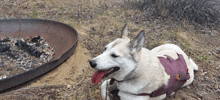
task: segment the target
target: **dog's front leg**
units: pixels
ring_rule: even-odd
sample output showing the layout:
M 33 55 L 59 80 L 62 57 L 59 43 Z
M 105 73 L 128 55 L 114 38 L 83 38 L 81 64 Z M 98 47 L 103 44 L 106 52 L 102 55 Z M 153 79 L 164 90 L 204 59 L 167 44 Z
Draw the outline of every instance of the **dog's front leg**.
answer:
M 105 99 L 110 100 L 109 93 L 108 88 L 107 90 L 110 80 L 109 78 L 109 80 L 105 80 L 101 85 L 101 95 L 103 99 L 103 100 L 107 100 Z
M 110 95 L 109 97 L 110 92 L 117 90 L 118 90 L 117 85 L 117 84 L 115 81 L 114 84 L 110 85 L 110 80 L 112 79 L 107 79 L 109 80 L 106 80 L 102 83 L 101 88 L 101 95 L 104 100 L 110 100 Z
M 120 100 L 151 100 L 151 98 L 148 96 L 140 96 L 129 93 L 121 91 L 119 91 L 118 95 L 120 96 Z M 163 100 L 161 99 L 152 99 L 154 100 Z

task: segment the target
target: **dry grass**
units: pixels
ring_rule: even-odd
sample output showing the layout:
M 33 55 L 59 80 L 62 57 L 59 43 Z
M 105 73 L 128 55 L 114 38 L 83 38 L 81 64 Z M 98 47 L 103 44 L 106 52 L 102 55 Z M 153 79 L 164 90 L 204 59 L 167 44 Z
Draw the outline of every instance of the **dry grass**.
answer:
M 143 6 L 141 9 L 150 16 L 152 17 L 152 16 L 156 18 L 161 17 L 161 18 L 166 20 L 169 19 L 179 21 L 185 20 L 189 20 L 189 21 L 207 26 L 212 27 L 216 27 L 217 29 L 216 25 L 219 25 L 220 19 L 220 9 L 219 4 L 220 6 L 220 1 L 218 0 L 146 0 L 143 2 Z
M 104 0 L 65 0 L 61 1 L 57 0 L 3 0 L 0 7 L 2 11 L 0 17 L 5 18 L 38 18 L 54 20 L 66 23 L 74 27 L 79 32 L 81 41 L 84 45 L 83 46 L 89 50 L 92 57 L 94 57 L 101 53 L 105 45 L 119 36 L 122 28 L 125 23 L 128 23 L 130 33 L 129 37 L 132 38 L 136 35 L 143 29 L 146 31 L 146 37 L 144 47 L 151 49 L 159 45 L 166 43 L 173 43 L 179 45 L 200 67 L 199 71 L 196 75 L 196 79 L 189 89 L 185 88 L 178 91 L 176 95 L 169 97 L 168 100 L 184 99 L 191 100 L 196 98 L 207 99 L 219 99 L 217 89 L 214 88 L 216 85 L 220 87 L 220 77 L 218 80 L 220 69 L 216 69 L 220 64 L 219 59 L 207 52 L 216 52 L 216 48 L 220 48 L 220 33 L 211 36 L 212 29 L 206 29 L 211 34 L 201 34 L 201 29 L 194 25 L 188 21 L 184 21 L 180 24 L 172 21 L 166 21 L 161 18 L 149 18 L 156 16 L 146 14 L 146 11 L 141 11 L 139 8 L 143 7 L 138 0 L 127 1 L 121 0 L 114 0 L 108 1 Z M 67 87 L 67 84 L 61 87 L 46 88 L 38 87 L 19 90 L 4 94 L 2 98 L 4 99 L 15 96 L 16 98 L 33 99 L 62 99 L 85 100 L 101 100 L 100 93 L 100 83 L 98 86 L 94 86 L 90 81 L 92 75 L 94 70 L 87 68 L 84 73 L 76 78 L 77 82 L 69 87 Z M 206 92 L 208 95 L 201 96 L 198 92 Z M 187 15 L 185 16 L 177 16 L 177 19 L 185 19 Z M 161 16 L 168 12 L 160 11 Z M 189 20 L 196 22 L 196 20 L 202 21 L 199 19 L 192 19 Z M 202 87 L 207 83 L 207 87 Z M 179 8 L 179 5 L 174 6 Z M 148 6 L 147 4 L 143 6 Z M 171 16 L 176 16 L 175 14 Z

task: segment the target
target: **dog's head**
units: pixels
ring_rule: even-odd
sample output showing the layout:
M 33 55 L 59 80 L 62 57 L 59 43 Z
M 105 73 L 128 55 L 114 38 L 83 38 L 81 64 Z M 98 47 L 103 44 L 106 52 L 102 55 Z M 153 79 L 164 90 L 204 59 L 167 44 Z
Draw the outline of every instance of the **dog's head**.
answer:
M 92 82 L 96 85 L 100 82 L 102 78 L 107 77 L 116 79 L 118 81 L 123 81 L 125 77 L 135 69 L 137 65 L 137 62 L 139 58 L 139 53 L 141 50 L 142 46 L 144 42 L 144 38 L 145 32 L 143 31 L 140 32 L 134 39 L 130 41 L 130 39 L 126 36 L 128 35 L 127 24 L 125 24 L 124 28 L 123 28 L 121 33 L 121 37 L 116 39 L 112 42 L 107 45 L 106 46 L 104 52 L 98 56 L 94 58 L 89 62 L 91 67 L 97 70 L 99 70 L 93 75 L 92 80 Z

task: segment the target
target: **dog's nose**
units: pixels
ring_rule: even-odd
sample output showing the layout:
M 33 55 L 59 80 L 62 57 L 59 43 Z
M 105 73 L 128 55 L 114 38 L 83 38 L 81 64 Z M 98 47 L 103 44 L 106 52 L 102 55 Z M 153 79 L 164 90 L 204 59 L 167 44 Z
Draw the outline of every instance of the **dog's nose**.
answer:
M 96 61 L 92 60 L 89 62 L 91 67 L 93 68 L 96 67 L 97 63 L 96 65 Z

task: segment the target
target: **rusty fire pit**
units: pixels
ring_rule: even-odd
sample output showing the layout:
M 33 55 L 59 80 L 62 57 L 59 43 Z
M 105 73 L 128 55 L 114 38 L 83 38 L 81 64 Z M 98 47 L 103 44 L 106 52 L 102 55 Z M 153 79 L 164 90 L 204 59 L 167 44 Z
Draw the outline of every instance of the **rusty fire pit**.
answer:
M 28 81 L 37 77 L 51 70 L 59 65 L 63 62 L 74 53 L 74 51 L 77 45 L 78 39 L 78 34 L 76 30 L 70 26 L 59 22 L 49 20 L 35 19 L 4 19 L 0 20 L 0 36 L 4 37 L 21 38 L 29 37 L 29 36 L 33 37 L 38 36 L 42 36 L 48 43 L 53 49 L 54 53 L 55 53 L 53 57 L 50 61 L 39 66 L 29 71 L 10 77 L 0 80 L 0 91 L 3 91 L 10 88 Z

